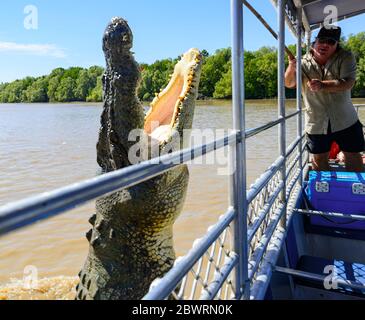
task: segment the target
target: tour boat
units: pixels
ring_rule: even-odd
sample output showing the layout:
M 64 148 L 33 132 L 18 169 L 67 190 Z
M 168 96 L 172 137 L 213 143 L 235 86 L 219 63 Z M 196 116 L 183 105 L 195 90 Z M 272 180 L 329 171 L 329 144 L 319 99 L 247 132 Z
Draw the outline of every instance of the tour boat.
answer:
M 7 205 L 0 208 L 0 235 L 7 233 L 61 213 L 101 196 L 139 183 L 168 170 L 179 164 L 179 159 L 184 162 L 225 147 L 231 150 L 232 174 L 230 178 L 230 205 L 217 222 L 210 227 L 204 237 L 195 241 L 191 249 L 185 256 L 177 258 L 173 267 L 161 278 L 154 280 L 143 299 L 147 300 L 172 298 L 180 300 L 197 299 L 248 300 L 279 299 L 365 299 L 365 173 L 347 173 L 341 164 L 332 162 L 332 171 L 316 172 L 312 170 L 305 144 L 303 125 L 301 93 L 301 67 L 297 65 L 297 111 L 286 115 L 284 82 L 285 62 L 285 23 L 297 40 L 297 61 L 301 60 L 304 34 L 309 48 L 312 31 L 320 27 L 327 16 L 335 12 L 339 21 L 365 13 L 365 1 L 353 0 L 272 0 L 278 14 L 277 35 L 246 0 L 231 0 L 232 60 L 232 100 L 233 132 L 220 139 L 162 156 L 159 162 L 154 159 L 96 177 L 92 179 Z M 278 40 L 278 119 L 256 128 L 245 128 L 244 66 L 243 27 L 244 23 L 243 6 L 248 6 Z M 246 185 L 246 140 L 274 126 L 278 126 L 278 157 L 266 171 L 250 186 Z M 297 135 L 293 142 L 286 141 L 286 121 L 297 118 Z

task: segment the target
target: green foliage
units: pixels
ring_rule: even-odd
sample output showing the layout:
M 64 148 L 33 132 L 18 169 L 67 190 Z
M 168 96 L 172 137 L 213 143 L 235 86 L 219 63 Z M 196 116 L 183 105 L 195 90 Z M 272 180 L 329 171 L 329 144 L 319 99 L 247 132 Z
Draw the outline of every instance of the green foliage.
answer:
M 356 59 L 358 70 L 357 68 L 357 73 L 356 82 L 354 87 L 352 93 L 354 97 L 365 97 L 365 60 L 364 62 L 365 56 L 365 32 L 361 32 L 355 35 L 350 35 L 347 41 L 342 42 L 342 46 L 346 49 L 352 51 L 354 54 Z
M 29 77 L 9 83 L 0 84 L 0 102 L 4 103 L 23 102 L 59 102 L 82 101 L 102 101 L 102 88 L 101 77 L 104 71 L 103 67 L 93 66 L 88 69 L 77 67 L 72 67 L 68 69 L 60 68 L 56 68 L 47 76 L 43 76 L 36 78 Z
M 56 101 L 61 102 L 68 102 L 76 100 L 74 92 L 74 90 L 76 86 L 76 80 L 71 77 L 65 77 L 67 78 L 62 78 L 59 83 L 59 85 L 55 93 L 55 97 Z
M 249 99 L 270 98 L 276 96 L 277 88 L 277 53 L 275 49 L 270 47 L 264 47 L 254 52 L 247 52 L 245 55 L 245 96 Z
M 56 97 L 56 92 L 59 86 L 61 80 L 65 72 L 65 69 L 61 68 L 56 68 L 58 69 L 54 69 L 48 77 L 48 81 L 47 94 L 50 102 L 56 102 L 58 101 Z
M 227 99 L 232 97 L 232 82 L 231 77 L 232 71 L 231 62 L 229 62 L 227 71 L 222 76 L 218 82 L 216 83 L 213 95 L 213 98 L 220 99 Z
M 97 79 L 95 88 L 93 88 L 88 96 L 87 95 L 86 101 L 91 102 L 98 102 L 102 101 L 102 76 L 99 76 Z
M 154 63 L 150 65 L 145 64 L 141 64 L 142 78 L 138 92 L 139 99 L 143 101 L 150 101 L 154 98 L 155 94 L 165 87 L 169 83 L 170 76 L 173 72 L 175 64 L 177 63 L 178 59 L 166 59 L 162 60 L 159 60 Z
M 40 77 L 31 84 L 24 92 L 24 96 L 26 101 L 29 102 L 47 102 L 48 100 L 47 91 L 48 81 L 46 77 Z
M 16 103 L 24 101 L 25 99 L 24 93 L 27 88 L 31 85 L 34 80 L 34 78 L 28 77 L 22 80 L 17 80 L 6 85 L 1 95 L 2 102 Z
M 99 66 L 93 66 L 88 69 L 73 67 L 67 69 L 59 68 L 53 70 L 49 75 L 36 78 L 29 77 L 9 83 L 0 84 L 0 102 L 6 103 L 19 102 L 54 102 L 87 101 L 98 102 L 102 101 L 102 76 L 104 69 Z M 245 97 L 250 99 L 273 98 L 277 96 L 277 53 L 276 48 L 268 47 L 263 47 L 255 51 L 245 51 L 244 55 L 245 69 Z M 212 56 L 206 50 L 202 50 L 203 63 L 198 98 L 206 98 L 229 99 L 232 95 L 232 89 L 231 76 L 232 72 L 231 59 L 231 48 L 217 50 Z M 159 60 L 150 65 L 144 63 L 140 64 L 141 78 L 138 94 L 140 100 L 151 101 L 157 93 L 167 85 L 178 58 Z M 358 68 L 356 82 L 353 92 L 353 97 L 365 97 L 365 32 L 361 32 L 355 35 L 350 35 L 347 39 L 343 38 L 340 43 L 344 48 L 353 52 L 356 58 Z M 295 97 L 295 90 L 286 89 L 286 97 Z M 288 49 L 295 54 L 296 46 L 291 44 Z M 286 56 L 286 63 L 289 61 Z
M 201 95 L 207 97 L 213 97 L 216 85 L 223 75 L 227 73 L 229 69 L 229 65 L 231 58 L 231 51 L 230 47 L 225 49 L 221 49 L 216 51 L 214 55 L 204 57 L 201 76 L 200 81 L 199 90 Z
M 81 101 L 85 101 L 90 92 L 96 85 L 96 78 L 92 77 L 88 70 L 82 70 L 79 75 L 79 76 L 76 80 L 76 86 L 74 94 L 76 100 Z

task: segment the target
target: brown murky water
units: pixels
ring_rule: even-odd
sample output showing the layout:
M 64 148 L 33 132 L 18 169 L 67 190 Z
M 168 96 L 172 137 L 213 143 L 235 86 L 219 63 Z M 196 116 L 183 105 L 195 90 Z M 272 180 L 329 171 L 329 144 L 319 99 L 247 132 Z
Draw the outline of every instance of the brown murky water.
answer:
M 99 128 L 101 105 L 89 104 L 19 104 L 15 105 L 0 105 L 0 206 L 4 204 L 95 176 L 97 170 L 95 145 Z M 34 298 L 67 299 L 73 296 L 72 289 L 75 283 L 75 278 L 85 259 L 89 247 L 84 234 L 89 228 L 87 220 L 94 211 L 94 201 L 86 205 L 53 218 L 2 237 L 0 241 L 0 291 L 0 299 L 11 298 Z M 183 211 L 174 227 L 174 239 L 177 256 L 187 253 L 195 239 L 203 236 L 209 226 L 215 223 L 220 215 L 226 211 L 228 204 L 229 177 L 223 173 L 225 156 L 221 156 L 218 163 L 212 164 L 213 158 L 202 160 L 202 164 L 190 164 L 190 181 L 188 194 Z M 278 155 L 277 126 L 249 140 L 247 146 L 248 185 L 252 183 L 273 161 Z M 227 129 L 232 127 L 231 101 L 202 103 L 197 106 L 193 127 L 199 129 Z M 246 110 L 246 128 L 254 127 L 277 118 L 277 110 L 274 101 L 256 101 L 247 103 Z M 40 280 L 38 290 L 29 291 L 22 288 L 22 279 L 27 273 L 28 268 L 36 269 Z M 287 141 L 290 142 L 296 135 L 296 119 L 292 118 L 287 124 Z M 287 114 L 295 111 L 292 103 L 288 101 Z M 360 113 L 360 119 L 365 120 L 365 110 Z

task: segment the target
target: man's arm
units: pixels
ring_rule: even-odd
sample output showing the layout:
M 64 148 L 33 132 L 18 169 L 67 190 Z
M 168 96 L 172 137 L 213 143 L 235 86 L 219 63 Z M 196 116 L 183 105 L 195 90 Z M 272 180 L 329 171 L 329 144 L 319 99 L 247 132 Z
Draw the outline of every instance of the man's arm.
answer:
M 351 78 L 347 78 L 349 79 L 331 80 L 327 80 L 321 81 L 317 79 L 313 79 L 313 80 L 307 82 L 307 85 L 311 91 L 315 92 L 322 91 L 333 93 L 340 92 L 352 89 L 355 83 L 355 80 Z
M 357 65 L 356 67 L 356 59 L 352 53 L 348 53 L 343 60 L 340 66 L 339 75 L 340 80 L 324 80 L 321 85 L 321 89 L 327 92 L 333 93 L 346 91 L 351 90 L 355 83 Z
M 351 90 L 355 83 L 355 79 L 341 79 L 339 80 L 328 80 L 322 81 L 323 85 L 323 90 L 327 92 L 339 92 L 349 90 Z
M 289 58 L 289 64 L 286 70 L 285 75 L 285 86 L 288 88 L 295 88 L 296 86 L 296 59 L 292 59 L 291 61 Z

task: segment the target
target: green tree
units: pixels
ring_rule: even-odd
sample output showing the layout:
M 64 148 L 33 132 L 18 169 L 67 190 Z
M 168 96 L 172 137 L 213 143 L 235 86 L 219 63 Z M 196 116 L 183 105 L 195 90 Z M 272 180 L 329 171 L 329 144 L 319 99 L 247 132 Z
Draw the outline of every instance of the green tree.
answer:
M 364 77 L 365 79 L 364 61 L 363 61 L 365 54 L 365 32 L 361 32 L 355 35 L 351 34 L 347 40 L 342 41 L 342 46 L 346 49 L 351 51 L 355 56 L 358 68 L 357 71 L 356 83 L 352 91 L 354 97 L 365 97 Z
M 221 79 L 217 82 L 215 86 L 215 90 L 213 94 L 213 98 L 220 99 L 230 99 L 232 96 L 232 71 L 231 62 L 229 62 L 228 68 L 225 74 L 222 75 Z
M 48 101 L 48 97 L 47 92 L 48 81 L 46 77 L 41 77 L 34 81 L 25 91 L 26 102 L 46 102 Z
M 74 89 L 76 85 L 76 80 L 70 77 L 66 77 L 61 80 L 57 89 L 55 93 L 55 97 L 57 102 L 68 102 L 73 101 L 75 100 Z
M 177 63 L 178 59 L 166 59 L 162 60 L 159 60 L 151 65 L 143 64 L 140 66 L 142 70 L 142 78 L 140 86 L 138 90 L 138 95 L 140 99 L 144 101 L 148 101 L 152 100 L 156 93 L 160 92 L 169 82 L 170 76 L 173 72 L 175 64 Z
M 102 76 L 100 76 L 97 78 L 96 85 L 91 91 L 89 95 L 87 96 L 86 101 L 91 102 L 101 102 L 102 100 Z
M 24 79 L 20 80 L 16 80 L 6 85 L 3 92 L 2 97 L 3 101 L 9 103 L 13 103 L 26 102 L 25 91 L 32 83 L 35 79 L 31 77 L 27 77 Z
M 216 84 L 221 78 L 229 69 L 229 62 L 231 58 L 231 51 L 230 47 L 225 49 L 216 50 L 215 54 L 207 57 L 203 60 L 202 71 L 200 81 L 199 90 L 200 94 L 206 97 L 213 97 L 214 92 Z
M 54 69 L 48 77 L 48 83 L 47 94 L 50 102 L 56 102 L 58 101 L 56 97 L 56 92 L 60 84 L 62 78 L 65 72 L 65 69 L 61 68 L 56 68 L 58 69 Z
M 78 78 L 82 70 L 84 70 L 83 68 L 79 67 L 71 67 L 67 69 L 66 69 L 62 76 L 62 78 L 71 78 L 75 80 Z
M 8 85 L 8 83 L 1 83 L 0 86 L 0 102 L 2 103 L 6 103 L 8 102 L 8 98 L 7 89 L 6 89 Z
M 94 87 L 95 87 L 96 83 L 96 78 L 92 77 L 88 70 L 82 70 L 79 74 L 79 76 L 76 81 L 76 86 L 74 94 L 75 94 L 75 99 L 81 101 L 86 101 L 86 98 Z
M 103 68 L 99 66 L 91 66 L 88 70 L 89 75 L 93 78 L 95 78 L 95 85 L 96 83 L 96 79 L 101 76 L 104 72 L 104 68 Z

